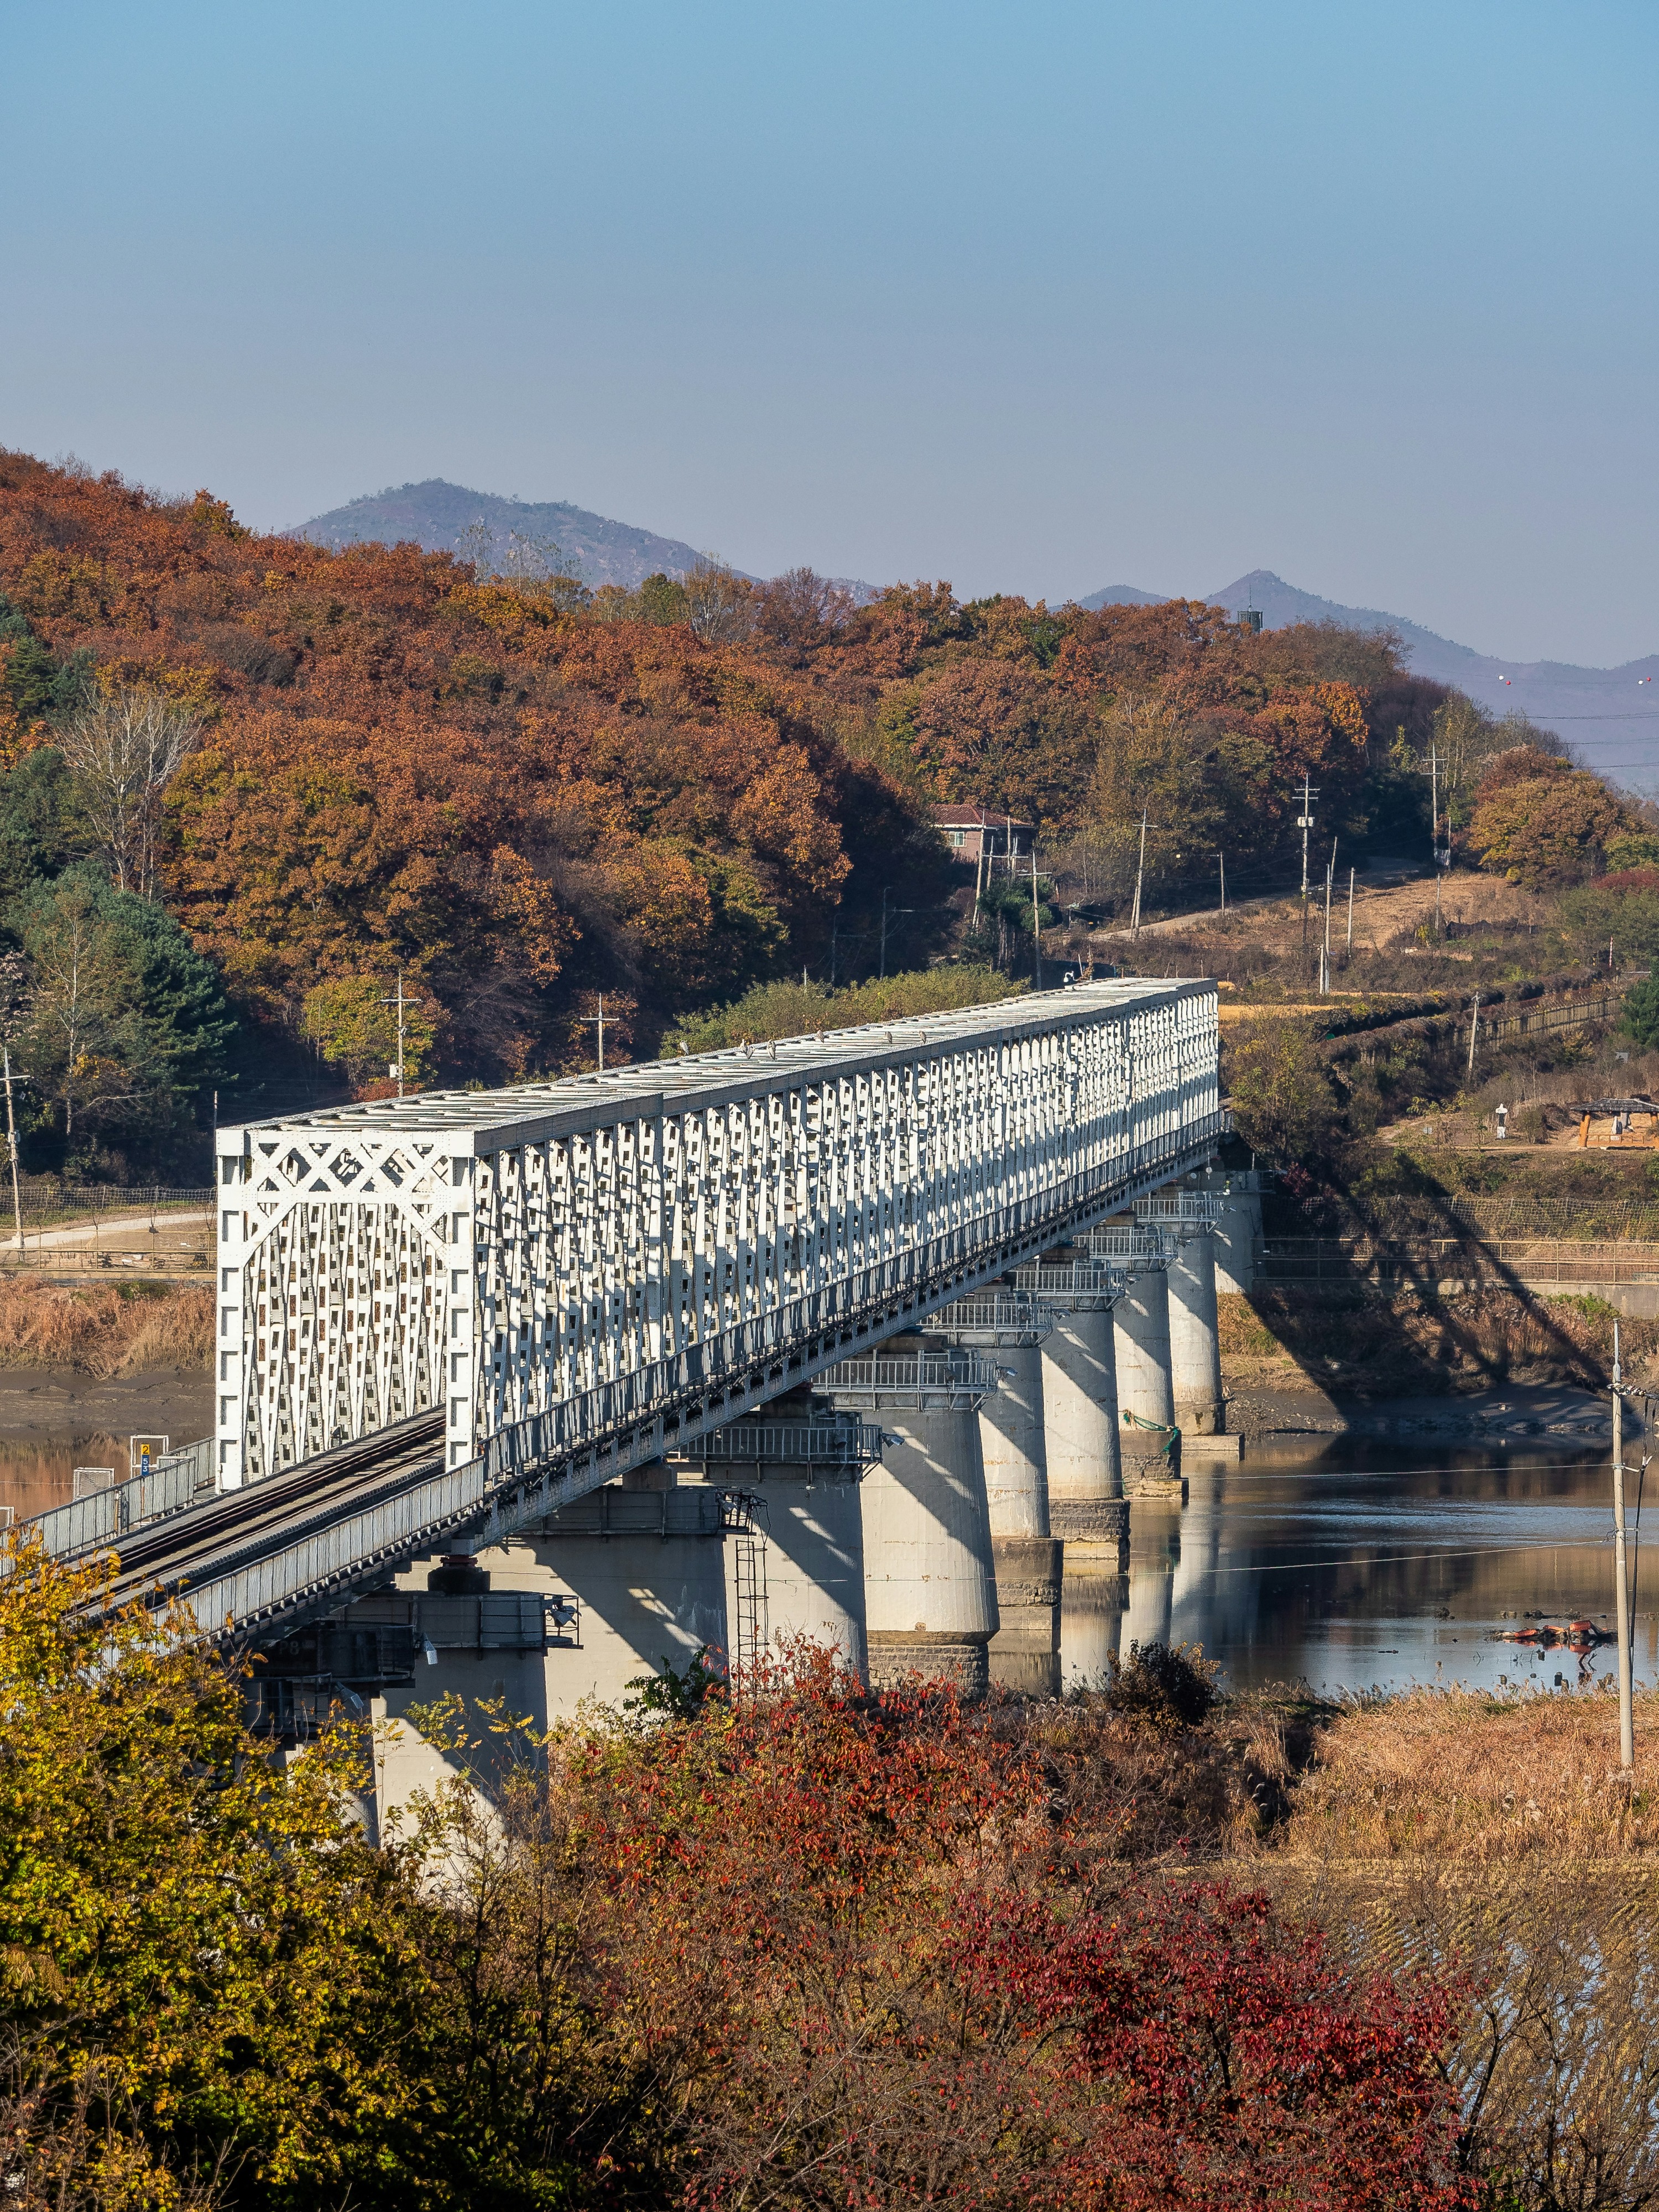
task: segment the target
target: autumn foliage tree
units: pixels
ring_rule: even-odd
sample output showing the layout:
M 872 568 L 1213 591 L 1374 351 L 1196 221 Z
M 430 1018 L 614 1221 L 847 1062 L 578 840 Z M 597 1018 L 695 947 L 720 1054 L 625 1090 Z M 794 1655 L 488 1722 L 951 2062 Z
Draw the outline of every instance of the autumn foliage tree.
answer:
M 1498 756 L 1479 788 L 1468 835 L 1483 867 L 1531 889 L 1581 883 L 1598 871 L 1605 848 L 1618 834 L 1635 827 L 1626 807 L 1600 777 L 1528 745 Z
M 1474 2203 L 1455 2171 L 1455 2113 L 1437 2065 L 1453 2027 L 1452 1997 L 1431 1983 L 1351 1977 L 1314 1935 L 1281 1922 L 1266 1901 L 1218 1884 L 1142 1882 L 1099 1858 L 1056 1807 L 1081 1744 L 1047 1745 L 935 1684 L 868 1697 L 821 1655 L 804 1650 L 778 1667 L 762 1695 L 734 1707 L 716 1694 L 690 1714 L 554 1738 L 550 1782 L 526 1767 L 487 1816 L 458 1789 L 428 1833 L 443 1836 L 463 1899 L 499 1899 L 492 1922 L 469 1908 L 457 1920 L 477 1933 L 448 1954 L 457 1990 L 533 1986 L 536 1930 L 580 1929 L 582 2006 L 609 2021 L 617 2069 L 663 2118 L 652 2157 L 660 2200 L 706 2207 L 763 2201 L 803 2208 L 923 2203 L 968 2207 L 1254 2206 L 1292 2197 L 1311 2208 L 1455 2207 Z

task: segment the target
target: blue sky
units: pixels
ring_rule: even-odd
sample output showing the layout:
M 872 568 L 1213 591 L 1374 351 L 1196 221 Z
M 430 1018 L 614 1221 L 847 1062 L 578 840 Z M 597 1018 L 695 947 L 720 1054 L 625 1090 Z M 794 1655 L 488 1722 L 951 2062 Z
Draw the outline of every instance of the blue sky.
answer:
M 1059 599 L 1120 581 L 1198 592 L 1260 563 L 1333 599 L 1390 608 L 1490 653 L 1607 663 L 1656 650 L 1656 141 L 1659 13 L 1649 3 L 1389 5 L 801 5 L 319 4 L 0 4 L 9 94 L 0 154 L 7 276 L 0 293 L 0 442 L 51 456 L 66 451 L 173 491 L 210 484 L 256 525 L 283 526 L 380 486 L 433 475 L 531 499 L 565 499 L 698 543 L 762 573 L 799 562 L 876 580 L 916 574 Z

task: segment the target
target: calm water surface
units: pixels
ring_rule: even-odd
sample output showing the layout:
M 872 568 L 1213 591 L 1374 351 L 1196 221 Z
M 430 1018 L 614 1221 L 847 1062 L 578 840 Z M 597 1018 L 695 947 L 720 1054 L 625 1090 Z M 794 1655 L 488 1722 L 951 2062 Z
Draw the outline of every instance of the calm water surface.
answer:
M 1441 1441 L 1412 1451 L 1369 1439 L 1340 1437 L 1315 1451 L 1265 1447 L 1224 1470 L 1192 1472 L 1185 1510 L 1139 1498 L 1132 1503 L 1132 1571 L 1117 1638 L 1200 1643 L 1235 1687 L 1297 1679 L 1331 1691 L 1440 1682 L 1495 1687 L 1504 1677 L 1545 1685 L 1584 1680 L 1574 1653 L 1492 1641 L 1492 1632 L 1526 1625 L 1504 1614 L 1541 1613 L 1559 1621 L 1582 1617 L 1613 1627 L 1611 1466 L 1605 1444 L 1575 1453 L 1566 1438 L 1542 1438 L 1523 1449 L 1452 1448 Z M 1639 1680 L 1659 1680 L 1659 1457 L 1648 1475 L 1650 1546 L 1638 1574 L 1635 1662 Z M 1611 1670 L 1611 1645 L 1589 1656 L 1589 1676 Z M 1632 1522 L 1637 1483 L 1628 1483 Z

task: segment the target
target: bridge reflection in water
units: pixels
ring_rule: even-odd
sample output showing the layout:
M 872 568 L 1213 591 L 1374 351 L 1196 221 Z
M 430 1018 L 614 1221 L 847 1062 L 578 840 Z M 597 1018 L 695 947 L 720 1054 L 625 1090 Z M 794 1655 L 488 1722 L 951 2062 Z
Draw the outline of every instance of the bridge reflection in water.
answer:
M 1565 1433 L 1498 1449 L 1426 1438 L 1419 1445 L 1357 1437 L 1250 1445 L 1239 1466 L 1193 1472 L 1186 1509 L 1136 1504 L 1126 1602 L 1109 1629 L 1126 1651 L 1132 1638 L 1200 1643 L 1236 1688 L 1302 1680 L 1333 1692 L 1437 1682 L 1496 1688 L 1501 1677 L 1551 1686 L 1558 1672 L 1571 1686 L 1582 1679 L 1577 1655 L 1559 1648 L 1537 1650 L 1493 1638 L 1526 1626 L 1525 1614 L 1612 1620 L 1611 1474 L 1607 1448 Z M 1636 1657 L 1638 1675 L 1659 1680 L 1659 1569 L 1638 1588 Z M 1591 1676 L 1612 1666 L 1605 1650 L 1589 1660 Z

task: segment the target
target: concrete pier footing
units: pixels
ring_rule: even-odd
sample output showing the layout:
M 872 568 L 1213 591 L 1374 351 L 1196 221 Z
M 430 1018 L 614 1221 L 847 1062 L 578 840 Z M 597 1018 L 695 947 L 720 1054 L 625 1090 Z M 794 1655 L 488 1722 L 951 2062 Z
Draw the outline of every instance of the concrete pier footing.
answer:
M 1225 1432 L 1225 1412 L 1218 1345 L 1217 1291 L 1213 1237 L 1207 1229 L 1181 1232 L 1166 1273 L 1174 1418 L 1183 1434 L 1213 1435 Z

